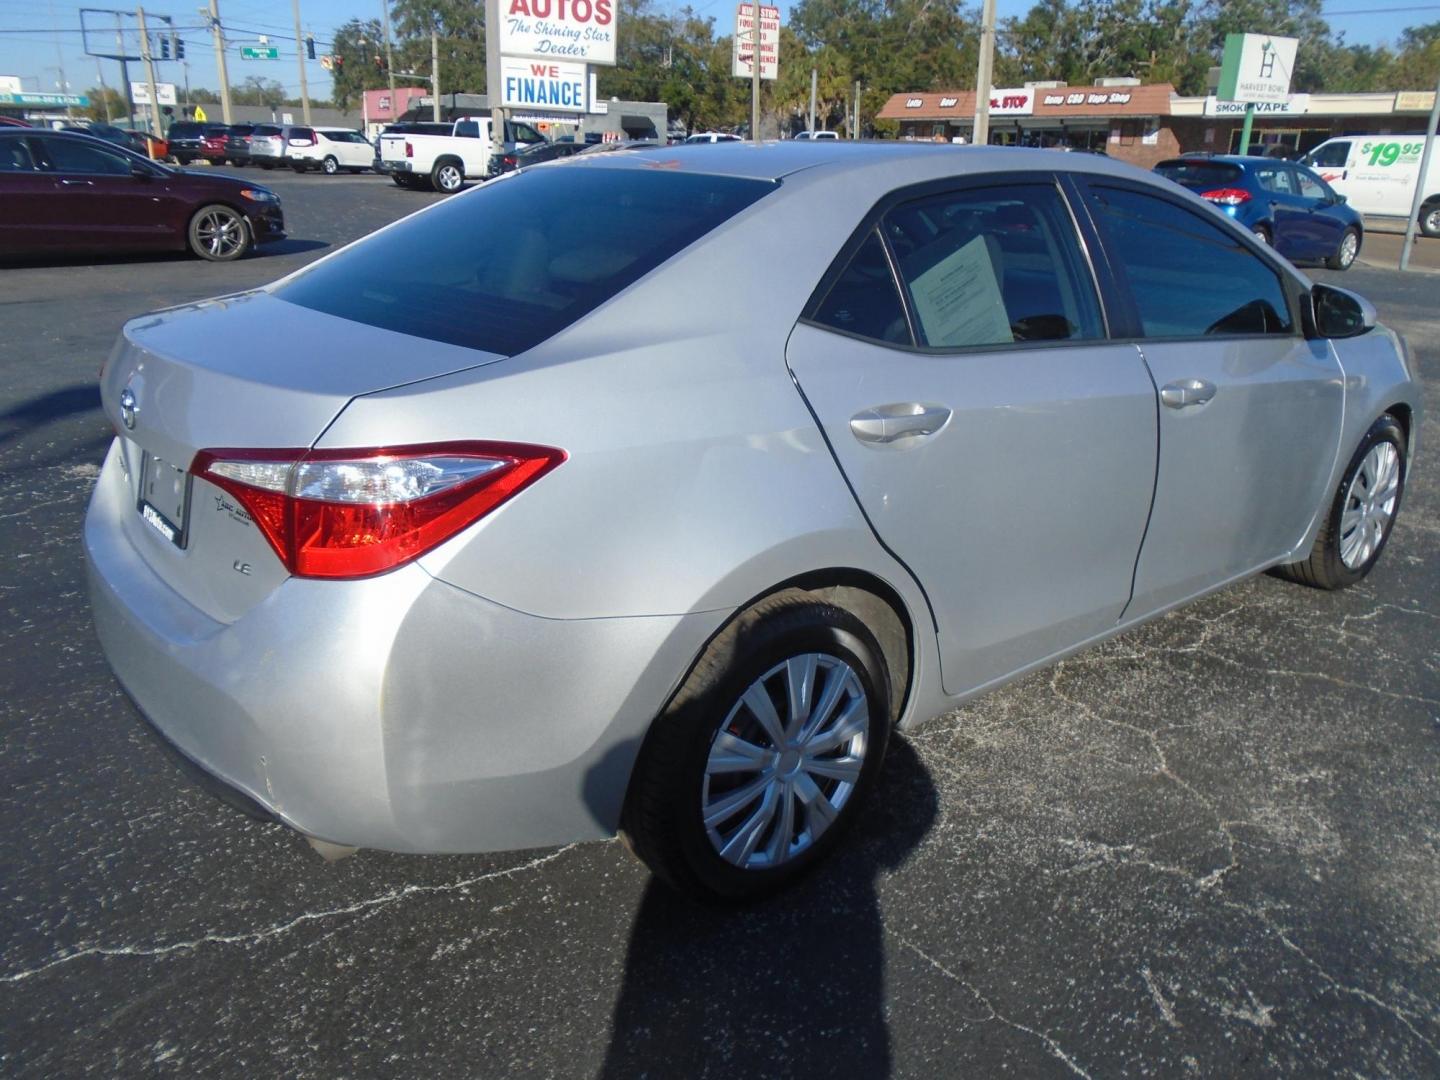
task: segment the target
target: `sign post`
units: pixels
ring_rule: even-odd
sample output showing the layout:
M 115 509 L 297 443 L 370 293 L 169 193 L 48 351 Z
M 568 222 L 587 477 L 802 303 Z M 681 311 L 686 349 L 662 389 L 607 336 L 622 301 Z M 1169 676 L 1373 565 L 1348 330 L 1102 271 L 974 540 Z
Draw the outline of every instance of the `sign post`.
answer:
M 778 6 L 758 5 L 742 2 L 736 8 L 736 26 L 733 38 L 732 73 L 733 77 L 750 77 L 752 93 L 751 126 L 752 141 L 759 143 L 759 93 L 761 80 L 775 80 L 778 76 L 780 13 Z
M 619 0 L 573 0 L 569 4 L 542 0 L 486 0 L 486 35 L 487 93 L 491 111 L 492 137 L 503 142 L 503 121 L 514 106 L 528 106 L 566 112 L 601 111 L 594 101 L 592 65 L 615 66 Z
M 1408 269 L 1410 256 L 1415 237 L 1415 232 L 1426 191 L 1425 184 L 1435 145 L 1437 124 L 1440 124 L 1440 79 L 1437 79 L 1436 91 L 1429 117 L 1425 137 L 1425 147 L 1422 153 L 1412 204 L 1398 268 L 1403 271 Z
M 1246 105 L 1239 152 L 1243 155 L 1248 154 L 1256 103 L 1287 103 L 1299 39 L 1277 37 L 1261 34 L 1227 34 L 1216 97 L 1221 101 L 1240 102 Z

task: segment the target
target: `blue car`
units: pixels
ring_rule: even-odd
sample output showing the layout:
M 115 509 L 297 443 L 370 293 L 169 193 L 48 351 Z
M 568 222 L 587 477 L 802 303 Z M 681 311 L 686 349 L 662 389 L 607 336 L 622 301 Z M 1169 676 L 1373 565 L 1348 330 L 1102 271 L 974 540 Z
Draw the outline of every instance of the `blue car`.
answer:
M 1363 240 L 1363 217 L 1310 168 L 1289 161 L 1253 156 L 1189 155 L 1161 162 L 1153 171 L 1203 197 L 1290 260 L 1322 260 L 1330 269 L 1347 270 L 1355 261 Z

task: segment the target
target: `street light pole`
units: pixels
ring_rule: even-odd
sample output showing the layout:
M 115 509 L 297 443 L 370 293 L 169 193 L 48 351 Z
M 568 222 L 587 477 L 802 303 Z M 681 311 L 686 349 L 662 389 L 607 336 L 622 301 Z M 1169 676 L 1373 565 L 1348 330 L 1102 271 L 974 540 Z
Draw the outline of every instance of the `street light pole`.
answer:
M 221 101 L 223 122 L 227 125 L 233 124 L 227 67 L 225 57 L 225 45 L 218 7 L 218 0 L 209 0 L 208 13 L 213 36 Z M 202 8 L 202 15 L 207 12 Z
M 151 52 L 143 7 L 137 7 L 137 19 L 141 42 L 141 56 L 146 69 L 149 97 L 149 126 L 155 137 L 161 137 L 163 133 L 161 128 L 158 95 L 153 59 Z
M 1440 79 L 1437 79 L 1436 91 L 1425 134 L 1425 144 L 1416 181 L 1416 185 L 1399 264 L 1400 271 L 1407 270 L 1414 241 L 1414 236 L 1426 191 L 1425 184 L 1436 138 L 1437 125 L 1440 125 Z

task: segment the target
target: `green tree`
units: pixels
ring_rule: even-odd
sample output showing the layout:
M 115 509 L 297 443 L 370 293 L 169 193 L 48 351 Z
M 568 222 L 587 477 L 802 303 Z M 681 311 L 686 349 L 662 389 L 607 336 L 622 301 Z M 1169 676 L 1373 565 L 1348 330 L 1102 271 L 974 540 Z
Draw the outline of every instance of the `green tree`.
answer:
M 340 27 L 334 35 L 332 53 L 339 65 L 331 70 L 333 100 L 338 108 L 348 109 L 359 100 L 364 89 L 378 89 L 389 85 L 383 65 L 385 56 L 382 25 L 378 19 L 363 20 L 353 17 Z

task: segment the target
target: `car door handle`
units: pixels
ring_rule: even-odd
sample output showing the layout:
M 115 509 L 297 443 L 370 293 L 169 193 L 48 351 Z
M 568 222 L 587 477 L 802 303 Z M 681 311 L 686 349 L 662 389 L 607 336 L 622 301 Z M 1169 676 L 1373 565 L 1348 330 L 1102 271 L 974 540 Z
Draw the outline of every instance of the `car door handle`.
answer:
M 1162 403 L 1168 407 L 1178 409 L 1204 404 L 1213 398 L 1216 392 L 1216 386 L 1208 381 L 1192 378 L 1169 383 L 1162 388 L 1160 394 Z
M 61 179 L 60 184 L 68 186 L 93 186 L 93 181 L 84 179 Z
M 952 412 L 947 406 L 929 403 L 906 402 L 875 406 L 855 414 L 850 421 L 851 432 L 858 441 L 873 446 L 899 449 L 917 445 L 923 439 L 938 433 L 950 419 Z

